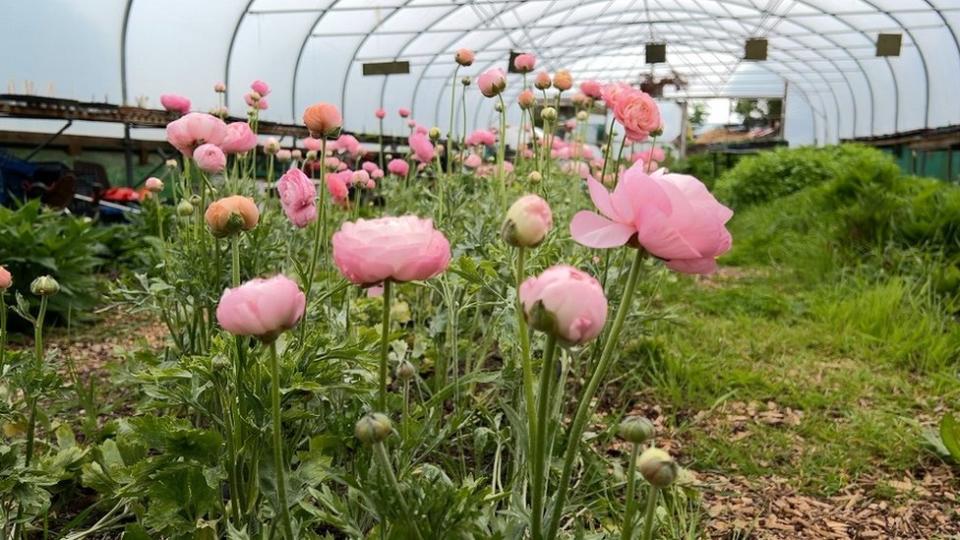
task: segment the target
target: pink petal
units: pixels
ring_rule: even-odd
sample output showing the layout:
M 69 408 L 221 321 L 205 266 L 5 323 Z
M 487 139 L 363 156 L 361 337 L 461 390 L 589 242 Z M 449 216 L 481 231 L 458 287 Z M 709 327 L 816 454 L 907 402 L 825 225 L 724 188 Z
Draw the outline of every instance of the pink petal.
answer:
M 617 220 L 618 216 L 613 207 L 610 194 L 602 184 L 590 175 L 587 180 L 590 197 L 600 214 L 612 220 Z
M 587 211 L 580 211 L 573 218 L 570 225 L 570 232 L 575 241 L 585 246 L 595 248 L 610 248 L 624 245 L 636 231 L 633 227 L 611 221 L 595 213 Z
M 696 259 L 677 259 L 666 261 L 666 266 L 671 269 L 682 273 L 693 274 L 710 274 L 716 271 L 717 267 L 716 260 L 712 257 L 707 257 Z

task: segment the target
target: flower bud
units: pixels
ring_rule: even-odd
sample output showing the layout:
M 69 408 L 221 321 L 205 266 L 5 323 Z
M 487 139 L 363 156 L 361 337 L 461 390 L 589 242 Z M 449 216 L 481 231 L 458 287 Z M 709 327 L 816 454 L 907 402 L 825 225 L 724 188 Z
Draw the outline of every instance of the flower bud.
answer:
M 404 359 L 397 368 L 396 373 L 397 378 L 402 381 L 407 381 L 413 378 L 417 374 L 417 370 L 415 366 L 410 362 Z
M 551 122 L 557 119 L 557 110 L 552 107 L 546 107 L 541 110 L 541 118 L 545 121 Z
M 223 82 L 219 82 L 214 85 L 214 91 L 217 93 L 225 93 L 226 91 L 226 87 L 224 83 Z
M 646 418 L 637 416 L 631 416 L 623 420 L 619 426 L 618 431 L 618 435 L 624 440 L 636 444 L 642 444 L 649 440 L 653 437 L 655 430 L 653 423 Z
M 318 152 L 316 151 L 311 150 L 307 151 L 305 156 L 307 160 L 316 160 L 318 156 Z
M 279 142 L 276 138 L 270 137 L 264 142 L 263 146 L 265 154 L 270 155 L 274 155 L 280 150 L 280 146 Z
M 259 220 L 259 210 L 251 198 L 236 195 L 220 199 L 210 204 L 205 213 L 205 220 L 212 234 L 218 238 L 236 234 L 243 230 L 249 231 L 256 227 Z
M 588 118 L 588 113 L 585 111 L 579 111 L 576 116 L 577 120 L 581 122 L 586 121 Z
M 178 215 L 186 217 L 192 215 L 194 210 L 194 206 L 190 202 L 186 200 L 181 200 L 176 209 Z
M 529 194 L 522 197 L 513 203 L 509 209 L 501 229 L 501 236 L 505 242 L 515 247 L 535 247 L 543 241 L 552 226 L 552 214 L 549 204 L 543 199 L 536 195 Z
M 0 295 L 7 289 L 12 286 L 13 282 L 12 276 L 9 271 L 2 266 L 0 266 Z
M 502 112 L 504 109 L 503 110 L 503 106 L 500 102 L 496 102 L 494 105 L 494 108 L 496 112 Z
M 542 174 L 537 171 L 531 171 L 528 175 L 527 179 L 531 183 L 536 184 L 542 182 Z
M 553 81 L 553 86 L 561 91 L 569 90 L 573 85 L 573 81 L 570 72 L 564 69 L 560 69 L 554 74 Z
M 519 105 L 521 109 L 526 110 L 533 106 L 535 103 L 535 97 L 532 90 L 528 89 L 524 89 L 519 95 L 517 99 Z
M 461 84 L 464 86 L 469 86 L 471 83 L 471 77 L 467 76 L 465 76 L 461 78 Z
M 201 201 L 201 197 L 197 194 L 194 194 L 190 196 L 189 201 L 192 205 L 199 205 Z
M 470 49 L 465 48 L 461 48 L 456 51 L 455 57 L 455 61 L 461 66 L 466 67 L 472 65 L 475 59 L 475 53 Z
M 178 161 L 175 159 L 167 159 L 165 163 L 166 167 L 170 169 L 177 169 L 178 167 Z
M 557 265 L 547 269 L 538 276 L 532 276 L 523 282 L 518 289 L 518 296 L 524 310 L 525 317 L 530 327 L 554 336 L 569 345 L 578 345 L 586 343 L 599 335 L 606 321 L 608 308 L 603 289 L 599 282 L 587 273 L 566 265 Z
M 637 465 L 639 471 L 650 484 L 658 488 L 665 488 L 672 484 L 675 480 L 679 472 L 679 467 L 670 455 L 666 452 L 657 448 L 649 448 L 640 455 Z
M 303 115 L 303 120 L 312 137 L 317 138 L 322 138 L 326 137 L 331 138 L 337 137 L 340 132 L 342 125 L 342 117 L 339 110 L 334 105 L 327 103 L 317 103 L 307 108 Z
M 292 159 L 296 160 L 300 160 L 303 156 L 302 151 L 299 149 L 294 149 L 292 150 L 291 151 L 291 155 Z
M 545 71 L 539 71 L 535 77 L 534 84 L 536 88 L 541 90 L 545 90 L 551 86 L 551 80 L 549 74 Z
M 159 178 L 151 177 L 146 180 L 144 185 L 147 190 L 152 193 L 158 193 L 164 190 L 164 183 Z
M 360 419 L 355 426 L 355 436 L 362 442 L 366 444 L 373 444 L 381 442 L 387 439 L 392 432 L 392 424 L 389 417 L 381 413 L 369 413 Z
M 56 294 L 60 291 L 60 285 L 54 278 L 48 275 L 44 275 L 35 279 L 31 284 L 30 289 L 33 294 L 40 296 L 52 296 Z
M 431 127 L 429 130 L 428 135 L 431 141 L 436 141 L 440 139 L 441 133 L 439 128 L 437 127 Z

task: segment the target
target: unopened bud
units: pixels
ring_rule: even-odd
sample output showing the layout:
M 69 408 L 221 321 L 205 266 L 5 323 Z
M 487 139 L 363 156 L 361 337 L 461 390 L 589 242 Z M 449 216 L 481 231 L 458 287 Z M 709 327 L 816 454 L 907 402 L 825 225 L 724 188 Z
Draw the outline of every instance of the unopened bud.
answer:
M 440 130 L 438 127 L 431 127 L 429 130 L 428 134 L 431 141 L 438 141 L 441 135 Z
M 577 120 L 582 122 L 587 120 L 588 118 L 588 113 L 585 111 L 579 111 L 576 116 Z
M 373 444 L 381 442 L 387 439 L 392 432 L 392 424 L 389 417 L 381 413 L 369 413 L 360 419 L 355 426 L 355 436 L 362 442 L 366 444 Z
M 532 171 L 528 174 L 527 178 L 529 182 L 536 184 L 541 182 L 543 178 L 541 173 L 537 171 Z
M 471 83 L 471 79 L 469 76 L 465 76 L 461 78 L 461 84 L 464 86 L 469 86 Z
M 406 381 L 411 379 L 417 374 L 417 370 L 415 366 L 410 362 L 404 359 L 398 366 L 396 371 L 396 375 L 399 380 Z
M 182 200 L 177 206 L 176 210 L 178 215 L 183 216 L 189 216 L 193 214 L 194 210 L 194 206 L 190 202 L 186 200 Z
M 201 201 L 201 197 L 197 194 L 190 195 L 189 202 L 194 205 L 199 205 Z
M 541 112 L 541 117 L 543 120 L 552 122 L 552 121 L 556 120 L 557 116 L 557 110 L 552 107 L 545 107 Z
M 631 416 L 623 420 L 619 426 L 618 431 L 618 435 L 626 441 L 636 444 L 642 444 L 649 440 L 653 437 L 655 430 L 653 423 L 646 418 L 637 416 Z
M 670 455 L 666 452 L 657 448 L 649 448 L 641 454 L 637 464 L 638 469 L 645 479 L 652 485 L 658 488 L 665 488 L 672 484 L 675 480 L 679 471 L 679 467 Z
M 56 294 L 60 291 L 60 285 L 52 276 L 44 275 L 35 279 L 31 284 L 30 289 L 33 294 L 40 296 L 52 296 Z

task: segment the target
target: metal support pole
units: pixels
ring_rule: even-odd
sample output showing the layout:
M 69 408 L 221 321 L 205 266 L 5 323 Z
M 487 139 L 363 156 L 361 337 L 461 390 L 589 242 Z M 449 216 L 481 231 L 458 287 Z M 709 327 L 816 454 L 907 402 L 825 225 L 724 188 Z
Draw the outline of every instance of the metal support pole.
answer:
M 28 155 L 23 159 L 26 161 L 30 161 L 30 159 L 45 148 L 55 140 L 69 128 L 72 126 L 73 120 L 67 120 L 66 124 L 59 130 L 53 134 L 44 141 L 37 147 Z
M 686 100 L 679 102 L 681 109 L 681 120 L 679 146 L 679 159 L 685 159 L 687 152 L 688 115 L 688 101 Z
M 126 185 L 129 187 L 133 187 L 133 163 L 132 144 L 130 130 L 132 125 L 126 122 L 124 125 L 124 153 L 126 177 Z

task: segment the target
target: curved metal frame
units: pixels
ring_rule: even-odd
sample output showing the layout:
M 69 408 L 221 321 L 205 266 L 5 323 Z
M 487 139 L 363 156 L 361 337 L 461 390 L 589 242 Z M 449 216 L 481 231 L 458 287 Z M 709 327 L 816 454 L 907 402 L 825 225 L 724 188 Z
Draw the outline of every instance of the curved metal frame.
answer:
M 229 104 L 229 93 L 231 86 L 229 78 L 234 46 L 241 26 L 254 0 L 248 0 L 235 25 L 228 45 L 227 54 L 225 62 L 224 75 L 224 83 L 225 87 L 224 98 L 224 103 Z
M 127 104 L 128 97 L 127 78 L 127 60 L 126 49 L 129 18 L 132 8 L 133 0 L 127 0 L 124 11 L 121 31 L 120 48 L 120 59 L 121 93 L 123 105 Z

